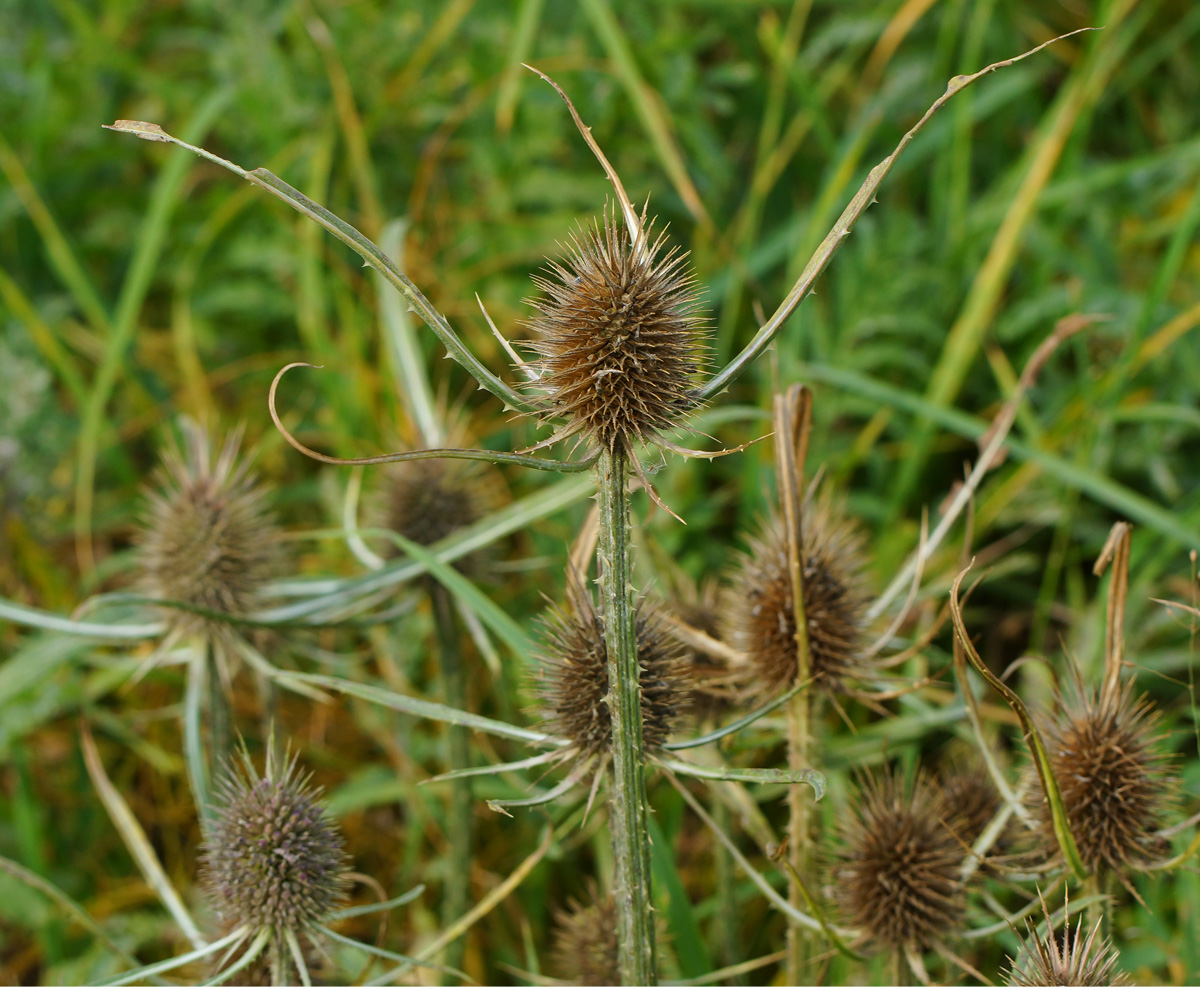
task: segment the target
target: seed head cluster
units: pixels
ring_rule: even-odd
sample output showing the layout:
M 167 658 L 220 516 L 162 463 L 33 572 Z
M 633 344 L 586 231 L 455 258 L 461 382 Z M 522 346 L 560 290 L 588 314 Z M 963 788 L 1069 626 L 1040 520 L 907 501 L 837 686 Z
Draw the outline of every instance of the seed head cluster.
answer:
M 955 834 L 962 826 L 948 818 L 944 799 L 934 786 L 919 776 L 910 792 L 890 773 L 885 772 L 881 778 L 864 778 L 857 805 L 841 829 L 842 847 L 834 873 L 835 895 L 848 922 L 861 930 L 862 939 L 895 949 L 910 947 L 921 949 L 952 932 L 961 922 L 962 892 L 957 873 L 965 852 Z
M 556 930 L 551 953 L 553 967 L 560 977 L 580 986 L 620 986 L 616 905 L 612 894 L 600 895 L 594 881 L 589 880 L 586 885 L 586 896 L 582 902 L 573 898 L 569 900 L 567 908 L 558 910 L 554 918 Z
M 639 245 L 632 244 L 629 232 L 616 216 L 606 211 L 603 220 L 572 235 L 564 263 L 550 262 L 548 278 L 533 279 L 544 296 L 527 301 L 541 314 L 526 324 L 535 334 L 529 345 L 539 357 L 539 388 L 548 392 L 548 413 L 568 420 L 551 440 L 582 434 L 593 446 L 629 452 L 635 442 L 652 441 L 696 405 L 695 389 L 702 364 L 700 345 L 707 322 L 700 316 L 696 282 L 685 266 L 686 255 L 673 248 L 664 251 L 664 235 L 652 240 L 651 225 L 644 224 Z
M 247 757 L 240 771 L 229 775 L 219 793 L 221 807 L 206 837 L 202 865 L 207 888 L 223 920 L 233 927 L 247 925 L 256 930 L 266 928 L 304 933 L 322 921 L 337 906 L 347 885 L 344 843 L 339 831 L 317 800 L 318 794 L 298 777 L 294 759 L 280 772 L 270 760 L 265 775 L 260 778 Z
M 1111 869 L 1121 875 L 1127 867 L 1139 867 L 1158 857 L 1162 840 L 1156 835 L 1167 800 L 1168 763 L 1156 747 L 1158 714 L 1146 699 L 1135 701 L 1127 685 L 1109 699 L 1082 690 L 1074 700 L 1060 703 L 1060 710 L 1056 718 L 1043 720 L 1043 730 L 1050 761 L 1081 858 L 1090 870 Z M 1051 850 L 1057 848 L 1048 806 L 1043 802 L 1037 809 L 1044 845 Z
M 279 528 L 266 505 L 264 491 L 249 474 L 249 462 L 239 458 L 240 430 L 229 435 L 214 462 L 213 446 L 206 430 L 186 419 L 182 423 L 184 450 L 172 445 L 165 452 L 157 475 L 158 489 L 149 493 L 136 538 L 142 586 L 151 596 L 233 616 L 247 615 L 264 603 L 263 585 L 280 575 L 283 567 Z M 221 629 L 217 621 L 182 611 L 172 611 L 170 620 L 174 627 L 186 632 Z
M 612 740 L 611 715 L 607 699 L 609 688 L 604 618 L 582 586 L 582 579 L 575 575 L 568 580 L 568 609 L 553 608 L 545 621 L 546 643 L 542 658 L 544 665 L 541 693 L 549 709 L 547 729 L 571 740 L 580 756 L 608 753 Z M 652 751 L 666 742 L 691 700 L 692 687 L 686 651 L 668 632 L 656 609 L 644 604 L 638 608 L 635 620 L 637 655 L 639 665 L 644 748 Z
M 978 765 L 956 764 L 949 767 L 939 775 L 939 784 L 944 806 L 947 812 L 947 821 L 954 823 L 958 829 L 958 838 L 964 846 L 972 846 L 1001 808 L 1000 796 L 991 778 L 983 767 Z
M 822 500 L 805 513 L 801 572 L 811 675 L 816 683 L 831 693 L 840 690 L 845 679 L 851 675 L 860 650 L 866 600 L 862 579 L 862 537 L 857 527 Z M 792 580 L 782 522 L 777 518 L 768 523 L 761 537 L 752 540 L 730 594 L 727 638 L 747 657 L 745 676 L 753 695 L 771 695 L 792 685 L 797 673 L 796 622 Z

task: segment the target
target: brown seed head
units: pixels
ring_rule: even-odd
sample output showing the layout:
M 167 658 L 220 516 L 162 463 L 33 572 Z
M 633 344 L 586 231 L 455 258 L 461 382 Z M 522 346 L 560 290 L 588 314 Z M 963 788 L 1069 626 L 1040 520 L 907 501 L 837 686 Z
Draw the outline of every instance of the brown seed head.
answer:
M 962 826 L 945 819 L 945 807 L 938 791 L 919 776 L 909 794 L 889 771 L 879 779 L 864 777 L 857 805 L 841 829 L 842 847 L 834 873 L 835 895 L 848 922 L 861 930 L 862 939 L 893 948 L 913 947 L 922 948 L 954 931 L 961 923 L 962 891 L 957 875 L 964 853 L 953 831 Z
M 663 254 L 664 236 L 652 240 L 651 225 L 643 223 L 642 245 L 635 250 L 625 225 L 606 210 L 602 221 L 572 234 L 565 263 L 550 262 L 550 278 L 533 279 L 545 296 L 527 301 L 541 314 L 526 324 L 536 335 L 529 345 L 539 356 L 540 378 L 537 385 L 548 393 L 548 413 L 568 419 L 553 439 L 579 434 L 610 452 L 629 450 L 634 442 L 651 441 L 697 404 L 695 389 L 702 364 L 700 347 L 706 323 L 699 315 L 696 279 L 685 267 L 686 256 L 673 247 Z
M 863 537 L 853 522 L 835 512 L 828 500 L 820 500 L 805 514 L 802 562 L 803 601 L 808 631 L 810 673 L 816 683 L 832 693 L 841 690 L 843 682 L 852 672 L 860 649 L 866 600 L 861 574 Z M 793 684 L 797 671 L 796 627 L 793 588 L 782 524 L 777 518 L 770 520 L 761 536 L 752 541 L 732 590 L 727 614 L 730 627 L 727 637 L 747 658 L 745 677 L 752 695 L 773 695 Z
M 1073 836 L 1084 863 L 1092 870 L 1111 868 L 1120 875 L 1128 867 L 1137 868 L 1161 855 L 1162 840 L 1156 835 L 1168 798 L 1168 761 L 1156 748 L 1159 714 L 1145 697 L 1135 702 L 1128 684 L 1107 702 L 1095 693 L 1082 691 L 1069 701 L 1060 700 L 1060 710 L 1055 717 L 1040 719 L 1051 766 L 1059 786 Z M 1035 808 L 1044 847 L 1058 849 L 1048 807 L 1044 800 Z
M 585 884 L 586 894 L 582 902 L 571 897 L 566 909 L 559 909 L 554 916 L 555 932 L 551 953 L 553 968 L 561 978 L 581 986 L 621 986 L 618 952 L 616 907 L 612 894 L 600 895 L 595 882 L 589 879 Z
M 218 794 L 219 810 L 205 838 L 201 869 L 209 892 L 223 920 L 234 927 L 246 924 L 255 929 L 272 929 L 279 939 L 286 930 L 304 934 L 325 919 L 341 900 L 347 885 L 344 843 L 341 834 L 318 801 L 318 794 L 298 774 L 294 758 L 281 768 L 270 758 L 264 775 L 260 777 L 247 756 L 239 769 L 228 774 Z
M 1048 935 L 1043 939 L 1034 926 L 1027 924 L 1028 937 L 1021 940 L 1021 948 L 1016 958 L 1011 958 L 1006 985 L 1017 987 L 1050 986 L 1126 986 L 1133 985 L 1125 973 L 1118 969 L 1118 954 L 1107 935 L 1098 939 L 1103 919 L 1098 919 L 1084 939 L 1081 918 L 1077 924 L 1074 935 L 1071 934 L 1069 915 L 1066 920 L 1060 945 L 1055 941 L 1047 912 Z
M 1000 809 L 1000 796 L 991 778 L 982 765 L 953 762 L 939 776 L 938 780 L 945 810 L 942 817 L 956 826 L 959 840 L 966 847 L 973 845 Z
M 447 458 L 401 461 L 389 466 L 375 513 L 381 525 L 422 546 L 432 545 L 483 518 L 496 502 L 496 490 L 486 469 L 480 463 Z M 480 555 L 473 554 L 456 562 L 457 568 L 468 572 L 478 569 Z M 401 552 L 393 543 L 387 543 L 385 555 L 391 557 Z
M 159 489 L 149 492 L 136 537 L 142 587 L 153 597 L 180 602 L 233 616 L 243 616 L 264 605 L 263 586 L 283 571 L 280 531 L 265 503 L 264 490 L 248 473 L 249 463 L 238 458 L 241 432 L 230 433 L 214 463 L 213 448 L 207 431 L 186 418 L 181 423 L 185 449 L 169 444 L 157 474 Z M 216 632 L 223 628 L 220 621 L 172 610 L 169 620 L 177 630 Z
M 567 609 L 552 608 L 544 622 L 547 642 L 542 658 L 544 666 L 541 693 L 548 706 L 547 730 L 572 740 L 577 751 L 584 756 L 608 752 L 612 742 L 611 715 L 607 700 L 609 684 L 603 614 L 599 613 L 577 574 L 568 574 Z M 670 636 L 654 608 L 643 603 L 638 609 L 635 621 L 640 680 L 644 747 L 650 751 L 665 743 L 689 704 L 692 687 L 686 654 L 682 646 Z

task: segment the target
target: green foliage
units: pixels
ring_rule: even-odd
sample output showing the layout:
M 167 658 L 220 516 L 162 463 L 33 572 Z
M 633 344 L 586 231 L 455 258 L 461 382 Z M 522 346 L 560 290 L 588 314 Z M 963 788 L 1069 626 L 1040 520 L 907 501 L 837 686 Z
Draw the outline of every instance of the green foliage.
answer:
M 545 819 L 534 809 L 497 816 L 483 802 L 526 799 L 541 770 L 513 770 L 475 782 L 472 863 L 453 862 L 446 833 L 448 784 L 417 785 L 448 768 L 447 728 L 424 717 L 444 702 L 432 610 L 409 584 L 379 592 L 372 616 L 348 615 L 355 596 L 430 572 L 477 620 L 462 636 L 473 763 L 521 761 L 538 730 L 532 619 L 564 593 L 564 556 L 585 522 L 588 483 L 501 466 L 512 502 L 473 527 L 500 565 L 470 580 L 421 546 L 369 574 L 340 534 L 348 471 L 301 458 L 270 425 L 265 400 L 273 374 L 291 360 L 325 365 L 284 380 L 278 400 L 284 423 L 308 446 L 346 458 L 423 445 L 392 366 L 387 308 L 357 255 L 283 204 L 187 152 L 102 131 L 115 118 L 146 119 L 247 167 L 264 166 L 381 244 L 389 221 L 406 220 L 403 270 L 492 372 L 521 385 L 473 296 L 523 355 L 531 278 L 612 192 L 554 92 L 518 64 L 532 63 L 562 83 L 631 193 L 690 255 L 713 320 L 715 365 L 737 352 L 776 306 L 859 184 L 954 77 L 1089 24 L 1106 30 L 1071 38 L 960 93 L 917 137 L 770 353 L 691 421 L 730 448 L 766 433 L 775 386 L 805 381 L 815 392 L 809 457 L 868 533 L 870 586 L 881 591 L 918 543 L 922 510 L 941 506 L 1029 358 L 1060 319 L 1096 317 L 1046 364 L 1020 408 L 1006 457 L 975 497 L 971 551 L 992 570 L 963 608 L 982 660 L 996 673 L 1032 654 L 1006 681 L 1036 710 L 1073 660 L 1089 685 L 1104 675 L 1105 587 L 1091 568 L 1117 518 L 1134 522 L 1125 633 L 1129 675 L 1160 709 L 1182 819 L 1200 799 L 1194 621 L 1152 598 L 1197 604 L 1191 550 L 1200 546 L 1200 252 L 1200 117 L 1196 103 L 1200 10 L 1186 0 L 997 4 L 994 0 L 762 2 L 333 2 L 13 3 L 0 7 L 0 597 L 65 616 L 94 594 L 130 591 L 134 524 L 170 420 L 182 411 L 222 432 L 243 421 L 272 504 L 296 539 L 279 618 L 319 628 L 243 631 L 260 655 L 329 701 L 263 690 L 246 664 L 232 686 L 233 724 L 258 754 L 273 718 L 326 791 L 356 866 L 391 894 L 425 883 L 427 892 L 390 918 L 386 947 L 405 954 L 442 931 L 441 891 L 463 869 L 478 903 L 536 849 Z M 89 913 L 122 951 L 153 961 L 188 948 L 141 878 L 89 779 L 79 747 L 79 716 L 94 726 L 104 764 L 174 885 L 216 938 L 196 883 L 200 835 L 180 739 L 186 676 L 177 654 L 148 665 L 154 645 L 27 630 L 10 610 L 0 622 L 0 855 L 36 873 Z M 664 974 L 689 977 L 780 950 L 787 925 L 668 785 L 651 774 L 656 902 L 666 926 Z M 654 594 L 731 568 L 775 500 L 769 442 L 716 461 L 668 459 L 653 484 L 686 528 L 635 493 L 635 585 Z M 612 867 L 602 812 L 571 801 L 543 809 L 558 827 L 550 850 L 502 905 L 466 930 L 460 967 L 481 983 L 547 970 L 552 917 L 595 874 L 605 886 Z M 819 711 L 815 757 L 829 790 L 815 810 L 825 864 L 863 768 L 889 760 L 910 772 L 971 732 L 952 678 L 874 707 L 860 699 Z M 85 982 L 134 968 L 46 896 L 0 871 L 0 977 L 8 982 Z M 1180 983 L 1196 974 L 1200 885 L 1185 869 L 1135 877 L 1142 904 L 1115 885 L 1106 920 L 1123 967 L 1137 982 Z M 512 417 L 418 324 L 414 335 L 437 415 L 489 450 L 518 451 L 550 435 L 529 416 Z M 787 884 L 759 841 L 785 825 L 783 785 L 721 785 L 735 843 L 782 890 Z M 904 642 L 933 621 L 960 566 L 962 524 L 930 562 Z M 740 767 L 781 765 L 779 715 L 723 740 L 713 761 Z M 1006 709 L 974 683 L 1011 779 L 1028 755 Z M 1018 941 L 1001 929 L 951 948 L 994 979 Z M 891 981 L 883 961 L 834 955 L 819 978 L 832 984 Z M 947 629 L 895 673 L 907 684 L 952 664 Z M 108 597 L 76 620 L 137 623 L 137 603 Z M 337 931 L 371 943 L 378 920 L 354 916 Z M 967 927 L 996 925 L 992 907 L 968 897 Z M 971 979 L 930 955 L 934 978 Z M 997 883 L 990 888 L 1009 911 L 1025 903 Z M 351 980 L 362 956 L 335 951 Z M 1188 830 L 1170 838 L 1173 855 L 1188 850 Z M 488 736 L 496 719 L 528 728 Z M 736 979 L 769 981 L 776 963 Z

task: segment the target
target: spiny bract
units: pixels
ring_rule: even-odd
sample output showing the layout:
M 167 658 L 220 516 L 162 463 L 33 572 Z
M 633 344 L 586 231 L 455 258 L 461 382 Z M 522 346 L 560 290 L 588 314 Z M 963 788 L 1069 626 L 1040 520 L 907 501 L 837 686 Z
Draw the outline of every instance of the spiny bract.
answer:
M 577 574 L 568 577 L 567 610 L 552 609 L 545 622 L 547 642 L 542 658 L 544 663 L 542 693 L 550 709 L 546 729 L 570 739 L 583 757 L 609 751 L 612 739 L 611 714 L 607 700 L 609 683 L 603 615 L 599 613 Z M 656 749 L 666 741 L 691 701 L 692 683 L 685 649 L 670 635 L 655 609 L 644 604 L 638 608 L 635 621 L 644 743 L 646 750 Z
M 565 264 L 551 262 L 548 270 L 555 278 L 533 278 L 545 297 L 527 300 L 541 315 L 526 323 L 536 336 L 528 345 L 539 355 L 537 387 L 548 393 L 548 414 L 566 417 L 568 422 L 547 443 L 578 434 L 610 452 L 631 451 L 633 443 L 652 441 L 697 405 L 695 390 L 702 363 L 700 347 L 707 323 L 698 313 L 699 305 L 695 278 L 685 267 L 686 256 L 673 247 L 663 254 L 664 235 L 651 240 L 650 225 L 645 225 L 636 246 L 624 224 L 606 209 L 603 221 L 572 234 Z
M 270 758 L 264 775 L 259 777 L 248 757 L 243 757 L 241 769 L 228 775 L 219 792 L 220 807 L 206 835 L 202 863 L 206 886 L 221 917 L 234 928 L 245 924 L 256 930 L 267 928 L 305 933 L 321 922 L 336 908 L 347 886 L 344 840 L 325 810 L 317 802 L 318 795 L 298 774 L 294 758 L 280 771 Z
M 135 536 L 143 586 L 152 597 L 181 603 L 232 616 L 244 616 L 264 604 L 263 587 L 283 571 L 279 528 L 265 503 L 263 490 L 249 474 L 249 462 L 239 458 L 241 430 L 230 433 L 214 463 L 213 446 L 207 431 L 187 418 L 180 423 L 185 449 L 169 443 L 157 474 L 159 489 L 148 493 L 144 517 Z M 171 626 L 184 632 L 220 629 L 219 621 L 181 611 L 170 612 Z
M 847 922 L 860 930 L 861 939 L 898 949 L 906 947 L 924 948 L 952 933 L 961 922 L 962 890 L 958 877 L 964 849 L 955 835 L 956 823 L 948 819 L 943 797 L 928 781 L 918 777 L 909 793 L 889 771 L 878 780 L 870 776 L 863 780 L 858 802 L 841 828 L 842 844 L 834 874 L 836 896 Z
M 801 569 L 811 677 L 825 690 L 838 691 L 851 673 L 860 650 L 866 598 L 861 579 L 861 534 L 852 522 L 834 511 L 823 499 L 805 513 Z M 796 622 L 792 582 L 782 524 L 776 517 L 769 522 L 760 538 L 753 540 L 730 593 L 730 603 L 727 610 L 728 638 L 746 657 L 745 679 L 750 693 L 757 696 L 770 695 L 791 686 L 797 674 Z

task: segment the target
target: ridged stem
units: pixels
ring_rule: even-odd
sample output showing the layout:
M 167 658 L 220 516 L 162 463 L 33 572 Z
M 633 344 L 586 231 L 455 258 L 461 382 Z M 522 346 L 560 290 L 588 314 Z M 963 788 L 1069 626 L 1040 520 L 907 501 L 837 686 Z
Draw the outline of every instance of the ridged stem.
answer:
M 651 889 L 639 668 L 637 655 L 630 547 L 631 537 L 627 483 L 628 463 L 624 451 L 602 454 L 597 466 L 600 519 L 598 555 L 607 657 L 612 736 L 613 778 L 609 795 L 609 825 L 613 844 L 620 975 L 623 985 L 657 986 L 657 967 Z
M 472 788 L 470 778 L 457 778 L 450 781 L 450 795 L 446 818 L 446 827 L 449 843 L 451 869 L 447 875 L 443 900 L 443 924 L 449 925 L 458 920 L 468 910 L 470 895 L 470 867 L 472 850 L 471 827 Z M 433 585 L 431 594 L 446 704 L 458 710 L 467 710 L 467 686 L 457 627 L 449 594 L 441 585 Z M 470 760 L 467 730 L 460 726 L 448 726 L 448 770 L 466 769 Z M 464 940 L 460 939 L 448 946 L 444 964 L 450 967 L 460 968 L 464 949 Z
M 811 394 L 805 387 L 793 386 L 775 398 L 776 467 L 785 531 L 795 627 L 796 683 L 804 684 L 810 677 L 810 653 L 804 596 L 803 507 L 803 470 L 811 420 Z M 813 876 L 811 796 L 799 784 L 789 787 L 788 855 L 793 874 L 789 881 L 789 903 L 799 911 L 807 910 L 807 903 L 796 877 L 802 880 Z M 812 690 L 810 686 L 796 694 L 787 704 L 788 769 L 799 770 L 811 767 Z M 811 932 L 792 924 L 788 929 L 786 971 L 789 985 L 806 985 L 801 971 L 811 955 Z

